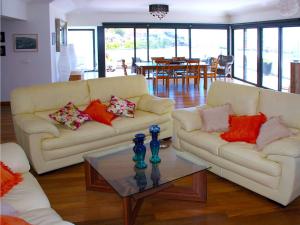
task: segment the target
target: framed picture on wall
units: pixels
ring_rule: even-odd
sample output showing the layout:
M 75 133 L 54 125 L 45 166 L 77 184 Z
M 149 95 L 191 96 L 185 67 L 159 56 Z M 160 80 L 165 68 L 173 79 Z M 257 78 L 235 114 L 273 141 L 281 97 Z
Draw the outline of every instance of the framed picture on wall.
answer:
M 14 45 L 14 51 L 17 52 L 25 52 L 38 51 L 38 34 L 15 34 L 13 35 Z
M 3 43 L 5 42 L 5 33 L 4 32 L 0 32 L 0 42 Z
M 5 46 L 0 46 L 0 56 L 6 56 L 6 50 Z

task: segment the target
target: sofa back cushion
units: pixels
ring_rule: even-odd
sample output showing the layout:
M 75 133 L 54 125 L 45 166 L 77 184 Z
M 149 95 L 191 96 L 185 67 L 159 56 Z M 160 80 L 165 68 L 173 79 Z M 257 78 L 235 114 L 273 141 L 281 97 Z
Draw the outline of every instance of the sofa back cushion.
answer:
M 234 113 L 240 115 L 255 115 L 257 112 L 257 107 L 259 95 L 259 88 L 243 85 L 231 83 L 228 83 L 220 81 L 216 81 L 212 83 L 212 84 L 209 90 L 207 98 L 207 104 L 213 107 L 223 105 L 227 103 L 231 104 Z
M 103 78 L 88 80 L 88 83 L 90 92 L 90 96 L 92 100 L 98 99 L 102 102 L 109 102 L 112 95 L 119 97 L 124 99 L 143 95 L 148 94 L 148 89 L 147 85 L 146 80 L 144 76 L 138 75 L 136 76 L 124 76 L 108 78 Z
M 11 94 L 11 106 L 13 115 L 27 113 L 32 113 L 40 111 L 44 111 L 53 109 L 57 109 L 65 105 L 71 101 L 77 106 L 88 104 L 90 100 L 88 86 L 86 81 L 74 81 L 70 82 L 65 82 L 55 83 L 40 85 L 36 85 L 28 87 L 24 87 L 15 89 Z
M 289 127 L 294 128 L 300 129 L 300 94 L 296 94 L 286 93 L 269 90 L 264 89 L 260 89 L 260 98 L 258 106 L 258 111 L 262 112 L 269 118 L 273 116 L 281 116 L 283 123 Z

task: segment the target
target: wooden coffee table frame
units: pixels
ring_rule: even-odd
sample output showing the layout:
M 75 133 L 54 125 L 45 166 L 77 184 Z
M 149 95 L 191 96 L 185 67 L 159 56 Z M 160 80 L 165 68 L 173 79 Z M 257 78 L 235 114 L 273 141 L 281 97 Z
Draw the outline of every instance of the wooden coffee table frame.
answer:
M 140 209 L 145 198 L 154 194 L 162 198 L 181 200 L 187 201 L 206 202 L 207 198 L 207 183 L 206 170 L 202 170 L 202 171 L 192 174 L 192 187 L 183 187 L 175 186 L 174 183 L 175 181 L 167 183 L 158 187 L 151 189 L 125 197 L 121 197 L 123 202 L 124 225 L 134 225 L 137 216 Z M 92 167 L 88 161 L 85 161 L 85 166 L 86 188 L 88 190 L 104 192 L 116 192 L 110 184 Z

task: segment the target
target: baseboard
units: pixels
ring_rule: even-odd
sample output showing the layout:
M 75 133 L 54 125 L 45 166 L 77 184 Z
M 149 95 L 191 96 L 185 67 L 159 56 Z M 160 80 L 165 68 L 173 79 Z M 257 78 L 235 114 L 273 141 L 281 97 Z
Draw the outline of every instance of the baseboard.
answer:
M 1 106 L 10 106 L 10 102 L 8 101 L 6 101 L 2 102 L 1 100 Z

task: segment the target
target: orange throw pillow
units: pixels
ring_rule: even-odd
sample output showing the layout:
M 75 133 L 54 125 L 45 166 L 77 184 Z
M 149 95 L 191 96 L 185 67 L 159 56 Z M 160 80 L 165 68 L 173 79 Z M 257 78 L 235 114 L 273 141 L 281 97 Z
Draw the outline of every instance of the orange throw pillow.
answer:
M 1 225 L 32 225 L 30 224 L 24 220 L 20 218 L 11 216 L 3 215 L 0 216 Z
M 100 102 L 100 100 L 95 100 L 91 102 L 83 112 L 83 113 L 87 114 L 94 120 L 107 125 L 112 126 L 111 121 L 117 117 L 113 113 L 107 112 L 107 109 L 108 107 Z
M 0 162 L 1 178 L 1 190 L 0 195 L 1 197 L 11 190 L 12 188 L 20 182 L 22 181 L 22 179 L 21 174 L 17 173 L 15 173 L 8 168 L 3 162 Z
M 266 122 L 267 118 L 266 117 L 263 113 L 258 114 L 260 115 L 248 116 L 240 116 L 230 115 L 229 118 L 229 131 L 225 132 L 221 134 L 221 138 L 229 142 L 234 142 L 243 141 L 248 143 L 255 144 L 256 142 L 257 137 L 258 137 L 261 125 Z

